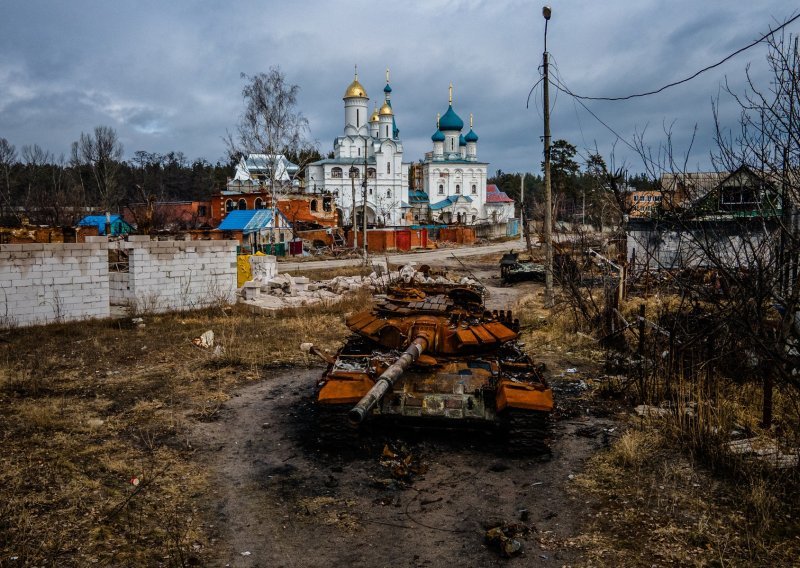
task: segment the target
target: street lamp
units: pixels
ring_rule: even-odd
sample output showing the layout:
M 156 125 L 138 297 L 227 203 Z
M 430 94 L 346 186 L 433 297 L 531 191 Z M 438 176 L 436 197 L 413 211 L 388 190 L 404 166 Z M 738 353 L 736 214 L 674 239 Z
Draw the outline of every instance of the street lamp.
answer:
M 545 289 L 544 304 L 547 309 L 554 306 L 553 281 L 553 257 L 552 234 L 552 201 L 550 167 L 550 137 L 549 85 L 547 39 L 547 26 L 551 16 L 551 8 L 546 5 L 541 9 L 545 22 L 543 62 L 543 101 L 544 123 L 544 170 L 545 204 L 544 234 L 545 240 Z

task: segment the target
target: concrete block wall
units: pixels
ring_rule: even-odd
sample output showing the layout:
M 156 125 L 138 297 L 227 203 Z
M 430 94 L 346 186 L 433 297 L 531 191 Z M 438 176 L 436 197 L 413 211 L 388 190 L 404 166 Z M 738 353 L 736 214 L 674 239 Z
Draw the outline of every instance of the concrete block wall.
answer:
M 85 243 L 8 244 L 0 245 L 0 327 L 42 324 L 54 322 L 106 317 L 110 316 L 108 277 L 108 245 L 106 237 L 87 237 Z
M 127 240 L 113 244 L 127 251 L 129 271 L 125 277 L 123 273 L 113 274 L 110 283 L 112 304 L 131 305 L 137 310 L 156 312 L 197 308 L 222 302 L 231 303 L 235 301 L 237 264 L 236 253 L 237 242 L 231 240 L 155 241 L 146 236 L 129 236 Z

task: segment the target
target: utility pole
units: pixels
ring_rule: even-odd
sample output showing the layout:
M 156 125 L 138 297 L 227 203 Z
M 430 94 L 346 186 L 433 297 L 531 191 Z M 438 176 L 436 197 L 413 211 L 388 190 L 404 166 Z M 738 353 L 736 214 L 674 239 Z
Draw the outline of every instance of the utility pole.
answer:
M 544 49 L 543 56 L 543 101 L 544 123 L 544 170 L 545 204 L 544 232 L 545 244 L 545 287 L 544 306 L 550 309 L 554 304 L 553 279 L 552 215 L 552 203 L 550 169 L 550 137 L 549 90 L 548 55 L 546 42 L 547 36 L 547 27 L 551 14 L 550 6 L 544 6 L 542 12 L 545 19 Z
M 520 211 L 521 233 L 520 238 L 522 244 L 525 240 L 526 232 L 525 226 L 524 199 L 524 178 L 525 174 L 521 172 L 520 179 Z
M 364 168 L 365 166 L 363 182 L 363 202 L 362 206 L 363 224 L 363 231 L 362 235 L 363 241 L 363 246 L 364 264 L 367 265 L 367 256 L 368 252 L 367 245 L 367 174 L 367 159 L 366 155 L 367 151 L 367 140 L 365 136 L 364 145 Z M 377 167 L 376 169 L 376 184 L 377 182 Z
M 351 183 L 352 196 L 351 209 L 351 221 L 353 233 L 353 249 L 356 250 L 358 249 L 357 236 L 357 227 L 356 204 L 356 193 L 354 181 L 354 176 L 352 171 L 349 172 Z

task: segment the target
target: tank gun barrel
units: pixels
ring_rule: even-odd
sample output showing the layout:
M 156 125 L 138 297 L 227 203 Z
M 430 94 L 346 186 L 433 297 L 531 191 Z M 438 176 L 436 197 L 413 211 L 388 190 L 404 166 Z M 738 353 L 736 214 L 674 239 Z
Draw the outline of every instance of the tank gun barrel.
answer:
M 349 411 L 348 416 L 353 423 L 361 423 L 367 415 L 393 385 L 396 380 L 415 362 L 428 346 L 428 339 L 420 334 L 414 340 L 400 357 L 382 373 L 368 393 Z

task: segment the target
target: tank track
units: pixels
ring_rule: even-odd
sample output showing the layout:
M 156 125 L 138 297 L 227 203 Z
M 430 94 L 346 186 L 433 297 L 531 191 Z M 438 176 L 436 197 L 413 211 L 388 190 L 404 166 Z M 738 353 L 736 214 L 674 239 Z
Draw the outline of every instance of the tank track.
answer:
M 360 430 L 358 426 L 353 425 L 347 416 L 348 411 L 352 408 L 353 404 L 329 405 L 317 404 L 316 409 L 316 438 L 320 446 L 339 449 L 348 447 L 353 448 L 358 446 L 360 435 Z
M 551 451 L 548 443 L 550 424 L 550 414 L 546 412 L 508 408 L 503 414 L 503 422 L 506 448 L 511 455 L 547 454 Z

